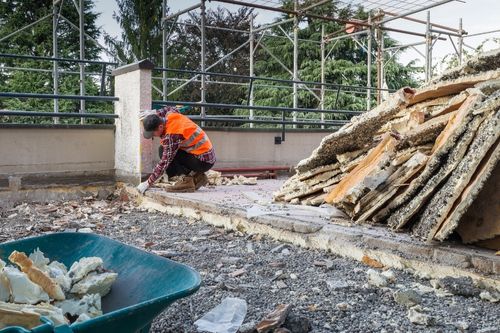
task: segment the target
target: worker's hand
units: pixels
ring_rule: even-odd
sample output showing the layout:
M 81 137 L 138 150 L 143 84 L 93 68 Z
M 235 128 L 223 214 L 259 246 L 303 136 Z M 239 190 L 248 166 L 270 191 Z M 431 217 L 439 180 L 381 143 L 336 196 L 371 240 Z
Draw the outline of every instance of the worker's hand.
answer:
M 156 114 L 156 110 L 141 110 L 139 113 L 139 119 L 142 120 L 148 116 L 149 115 Z
M 136 187 L 138 191 L 142 194 L 144 194 L 144 193 L 149 187 L 149 185 L 148 181 L 146 181 L 141 183 Z

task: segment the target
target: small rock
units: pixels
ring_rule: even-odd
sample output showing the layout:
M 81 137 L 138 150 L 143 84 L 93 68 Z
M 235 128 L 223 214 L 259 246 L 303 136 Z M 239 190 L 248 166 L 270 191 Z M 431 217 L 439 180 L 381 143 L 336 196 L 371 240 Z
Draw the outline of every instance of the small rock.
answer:
M 242 268 L 243 269 L 239 269 L 228 274 L 229 277 L 235 278 L 240 276 L 246 274 L 247 271 L 246 270 Z
M 423 301 L 421 297 L 415 290 L 411 289 L 407 289 L 405 290 L 400 290 L 396 291 L 393 295 L 394 296 L 394 300 L 399 304 L 404 306 L 409 307 L 419 304 Z
M 257 333 L 256 324 L 256 322 L 254 321 L 250 321 L 252 322 L 245 323 L 239 328 L 238 332 L 241 333 Z
M 82 228 L 77 231 L 80 233 L 93 233 L 93 230 L 90 228 Z
M 368 279 L 368 283 L 375 286 L 380 287 L 386 287 L 388 284 L 388 279 L 384 276 L 378 272 L 370 268 L 367 272 Z
M 386 270 L 388 271 L 384 271 L 380 274 L 386 278 L 388 282 L 392 283 L 396 281 L 396 277 L 393 271 L 391 270 Z
M 296 274 L 292 273 L 290 275 L 290 279 L 295 280 L 298 278 Z
M 468 330 L 470 325 L 465 321 L 461 321 L 454 324 L 455 327 L 462 332 L 464 332 Z
M 289 255 L 290 254 L 290 250 L 288 248 L 284 248 L 281 252 L 281 254 L 285 255 Z
M 453 294 L 454 295 L 458 295 L 468 297 L 478 296 L 480 294 L 480 290 L 474 285 L 473 280 L 469 277 L 460 277 L 456 278 L 454 277 L 448 276 L 438 280 L 438 283 L 441 288 Z
M 490 301 L 488 302 L 496 303 L 500 301 L 500 293 L 496 292 L 492 292 L 488 291 L 485 290 L 480 293 L 479 297 L 483 300 Z
M 312 329 L 312 325 L 310 321 L 307 317 L 301 316 L 297 316 L 292 313 L 287 316 L 287 317 L 283 326 L 289 330 L 293 333 L 307 333 L 311 331 Z
M 344 281 L 330 280 L 326 280 L 326 283 L 329 290 L 332 291 L 340 290 L 349 288 L 349 284 L 348 283 Z
M 221 263 L 230 265 L 234 265 L 240 263 L 242 260 L 242 258 L 238 257 L 222 257 L 220 260 Z
M 432 287 L 433 288 L 435 289 L 439 289 L 440 287 L 439 281 L 435 279 L 431 279 L 429 282 Z
M 284 289 L 288 287 L 282 280 L 277 280 L 275 284 L 278 289 Z
M 288 304 L 279 304 L 276 309 L 264 317 L 256 326 L 257 331 L 260 333 L 266 333 L 281 326 L 284 322 L 292 306 Z
M 274 253 L 281 251 L 284 247 L 285 248 L 286 245 L 284 244 L 280 244 L 282 245 L 279 245 L 272 249 L 271 250 L 271 251 L 269 252 Z
M 288 277 L 286 273 L 285 274 L 283 270 L 279 270 L 275 272 L 274 276 L 271 280 L 273 281 L 278 280 L 282 280 L 287 278 Z
M 417 324 L 420 325 L 430 326 L 434 325 L 435 321 L 436 320 L 432 317 L 424 313 L 423 309 L 419 306 L 414 306 L 408 310 L 408 312 L 407 316 L 411 323 Z
M 212 230 L 208 229 L 203 229 L 199 231 L 198 234 L 200 236 L 207 236 L 212 234 Z
M 344 311 L 346 311 L 352 307 L 347 303 L 343 302 L 336 304 L 336 308 L 339 310 Z

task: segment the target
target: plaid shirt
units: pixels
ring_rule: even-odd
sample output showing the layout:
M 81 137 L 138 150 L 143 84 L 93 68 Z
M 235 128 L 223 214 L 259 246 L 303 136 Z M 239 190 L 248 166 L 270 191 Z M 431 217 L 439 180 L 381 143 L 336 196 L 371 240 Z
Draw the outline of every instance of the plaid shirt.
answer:
M 180 143 L 185 139 L 182 135 L 178 134 L 166 134 L 161 137 L 161 143 L 163 147 L 163 153 L 160 162 L 156 166 L 148 179 L 148 183 L 151 185 L 161 176 L 168 167 L 173 160 L 179 148 Z M 198 155 L 193 155 L 201 161 L 211 164 L 215 164 L 216 160 L 214 149 L 212 147 L 208 152 Z M 173 113 L 180 113 L 177 108 L 165 106 L 161 109 L 156 111 L 159 116 L 165 118 L 168 114 Z

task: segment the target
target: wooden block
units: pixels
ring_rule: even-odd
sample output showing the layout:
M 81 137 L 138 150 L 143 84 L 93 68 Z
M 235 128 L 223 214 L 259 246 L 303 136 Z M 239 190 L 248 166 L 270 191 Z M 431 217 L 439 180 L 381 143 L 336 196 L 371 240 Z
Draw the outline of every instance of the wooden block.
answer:
M 472 107 L 483 98 L 479 95 L 471 95 L 463 102 L 457 112 L 454 112 L 447 124 L 445 128 L 438 137 L 435 142 L 432 152 L 434 152 L 440 148 L 452 134 L 462 123 L 465 117 L 468 113 L 471 107 Z
M 414 96 L 410 100 L 408 105 L 410 106 L 429 99 L 433 99 L 444 96 L 457 94 L 469 88 L 471 88 L 478 83 L 490 80 L 494 80 L 500 78 L 500 70 L 493 70 L 489 71 L 467 76 L 460 77 L 449 81 L 444 81 L 429 85 L 417 90 Z
M 337 163 L 327 165 L 318 167 L 303 173 L 298 173 L 297 177 L 299 181 L 304 181 L 317 175 L 323 173 L 334 170 L 339 168 L 339 164 Z
M 348 191 L 361 182 L 371 172 L 378 167 L 380 162 L 386 159 L 394 153 L 394 148 L 396 144 L 396 140 L 388 134 L 386 134 L 381 142 L 373 149 L 368 154 L 361 162 L 361 163 L 339 182 L 328 195 L 325 201 L 330 204 L 340 202 L 344 198 Z
M 391 199 L 400 190 L 401 186 L 407 182 L 423 169 L 428 159 L 427 155 L 418 152 L 395 172 L 390 176 L 386 183 L 382 186 L 371 192 L 361 199 L 356 206 L 354 217 L 355 220 L 359 222 L 367 221 L 373 215 Z
M 460 107 L 465 101 L 469 95 L 467 92 L 462 92 L 450 100 L 446 105 L 441 108 L 436 109 L 435 111 L 431 112 L 430 116 L 433 117 L 437 117 L 458 110 Z

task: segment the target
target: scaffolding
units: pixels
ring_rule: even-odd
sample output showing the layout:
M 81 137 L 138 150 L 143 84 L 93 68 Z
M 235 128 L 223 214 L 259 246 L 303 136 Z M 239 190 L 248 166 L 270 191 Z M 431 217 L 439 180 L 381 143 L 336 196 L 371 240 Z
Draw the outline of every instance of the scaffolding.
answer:
M 430 15 L 431 9 L 457 0 L 424 0 L 418 1 L 396 0 L 339 0 L 334 2 L 339 10 L 351 6 L 361 6 L 370 13 L 367 20 L 347 19 L 315 14 L 310 11 L 332 0 L 292 0 L 293 9 L 283 8 L 281 0 L 211 0 L 218 3 L 241 6 L 279 13 L 287 14 L 289 18 L 255 27 L 253 13 L 250 22 L 249 31 L 206 25 L 206 0 L 201 0 L 196 4 L 183 9 L 167 16 L 168 0 L 162 0 L 162 67 L 155 68 L 161 73 L 161 87 L 152 86 L 161 96 L 163 102 L 169 102 L 169 96 L 192 82 L 200 82 L 200 99 L 199 103 L 201 120 L 207 117 L 206 107 L 235 107 L 231 104 L 207 103 L 206 98 L 207 85 L 214 81 L 208 81 L 207 76 L 223 76 L 246 79 L 248 88 L 247 106 L 240 108 L 249 110 L 248 123 L 252 126 L 255 116 L 254 95 L 255 81 L 273 81 L 292 85 L 292 122 L 298 122 L 297 113 L 304 109 L 299 108 L 298 91 L 304 89 L 310 92 L 318 101 L 318 109 L 321 116 L 321 123 L 325 123 L 325 114 L 332 112 L 342 113 L 342 110 L 325 110 L 325 96 L 327 91 L 337 91 L 337 97 L 341 89 L 348 88 L 351 92 L 364 95 L 366 100 L 366 110 L 370 110 L 374 93 L 378 104 L 382 101 L 384 92 L 392 91 L 386 85 L 385 70 L 388 63 L 394 59 L 396 54 L 402 50 L 411 48 L 420 54 L 425 61 L 424 69 L 426 82 L 430 81 L 433 75 L 432 54 L 436 42 L 449 40 L 461 65 L 463 59 L 463 47 L 471 47 L 464 43 L 464 38 L 500 31 L 496 30 L 469 35 L 463 28 L 461 17 L 458 21 L 458 28 L 450 27 L 431 22 Z M 71 60 L 58 58 L 58 40 L 57 29 L 59 20 L 63 20 L 79 32 L 79 59 L 73 59 L 79 64 L 80 90 L 80 113 L 85 113 L 85 75 L 99 74 L 85 72 L 85 39 L 93 40 L 107 55 L 117 58 L 112 52 L 84 32 L 84 0 L 71 1 L 79 15 L 78 26 L 66 18 L 60 13 L 65 0 L 54 0 L 51 13 L 18 30 L 0 38 L 3 41 L 47 19 L 52 18 L 53 57 L 48 60 L 53 62 L 52 72 L 54 97 L 59 94 L 59 62 Z M 200 53 L 201 57 L 199 69 L 179 71 L 168 67 L 168 43 L 173 31 L 167 29 L 167 22 L 175 24 L 187 24 L 178 21 L 179 17 L 194 10 L 199 10 L 201 38 Z M 348 86 L 326 82 L 325 73 L 325 63 L 336 42 L 347 38 L 352 39 L 367 55 L 367 79 L 365 84 L 357 86 Z M 249 39 L 212 64 L 206 64 L 206 29 L 217 29 L 247 34 Z M 319 45 L 321 57 L 321 69 L 320 82 L 309 82 L 301 80 L 298 63 L 299 43 L 307 43 Z M 255 73 L 255 54 L 259 47 L 273 58 L 290 76 L 289 80 L 258 77 Z M 327 35 L 322 24 L 320 40 L 305 40 L 298 37 L 299 25 L 302 18 L 345 24 L 345 28 Z M 237 52 L 248 48 L 249 56 L 248 76 L 209 72 L 212 68 Z M 293 45 L 293 65 L 290 69 L 261 42 L 264 36 L 275 38 L 287 38 Z M 423 40 L 403 45 L 384 47 L 384 32 L 393 32 L 414 36 Z M 386 25 L 394 20 L 407 20 L 421 24 L 424 28 L 422 32 L 396 29 Z M 168 72 L 182 72 L 192 75 L 189 79 L 182 80 L 168 76 Z M 427 10 L 427 20 L 420 20 L 410 16 Z M 291 36 L 281 27 L 288 23 L 293 23 L 293 32 Z M 376 65 L 376 86 L 372 87 L 372 65 Z M 269 34 L 266 32 L 272 28 L 279 28 L 284 35 Z M 115 64 L 110 62 L 100 62 L 103 66 L 102 81 L 106 74 L 106 65 Z M 169 82 L 179 82 L 184 81 L 174 89 L 169 90 Z M 58 100 L 54 99 L 54 115 L 59 112 Z M 425 53 L 420 52 L 415 46 L 425 45 Z M 319 92 L 314 88 L 309 85 L 320 86 Z M 231 82 L 222 82 L 226 84 L 242 84 Z M 174 101 L 179 103 L 190 104 L 185 101 Z M 285 123 L 285 111 L 281 120 Z M 55 116 L 54 123 L 59 120 Z M 83 115 L 80 122 L 84 122 Z

